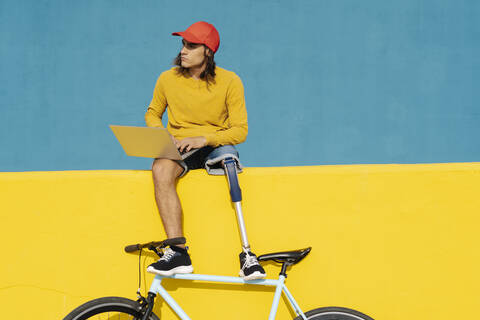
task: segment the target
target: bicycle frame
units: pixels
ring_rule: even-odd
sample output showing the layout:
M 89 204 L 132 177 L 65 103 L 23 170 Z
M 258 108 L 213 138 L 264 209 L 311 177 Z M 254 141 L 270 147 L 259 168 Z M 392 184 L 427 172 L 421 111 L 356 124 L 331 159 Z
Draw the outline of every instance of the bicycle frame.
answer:
M 246 281 L 239 277 L 232 277 L 211 275 L 193 274 L 176 274 L 167 277 L 156 275 L 151 285 L 149 292 L 155 294 L 159 294 L 164 300 L 174 311 L 181 320 L 191 320 L 188 316 L 168 292 L 163 287 L 161 284 L 161 280 L 165 278 L 183 280 L 193 280 L 218 283 L 247 284 L 268 286 L 272 286 L 276 287 L 273 301 L 268 320 L 272 320 L 275 318 L 282 292 L 284 293 L 297 316 L 301 316 L 304 320 L 308 320 L 285 285 L 285 276 L 281 275 L 279 276 L 278 280 L 270 279 L 266 279 Z

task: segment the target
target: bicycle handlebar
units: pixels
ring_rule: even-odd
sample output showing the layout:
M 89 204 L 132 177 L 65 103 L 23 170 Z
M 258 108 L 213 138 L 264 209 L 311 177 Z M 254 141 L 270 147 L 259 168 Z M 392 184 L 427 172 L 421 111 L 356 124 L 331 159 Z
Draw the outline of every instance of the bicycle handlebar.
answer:
M 129 245 L 124 248 L 125 252 L 129 253 L 134 252 L 140 250 L 144 248 L 163 248 L 167 246 L 185 244 L 187 240 L 183 237 L 176 237 L 178 238 L 165 239 L 167 240 L 159 241 L 154 241 L 146 243 Z

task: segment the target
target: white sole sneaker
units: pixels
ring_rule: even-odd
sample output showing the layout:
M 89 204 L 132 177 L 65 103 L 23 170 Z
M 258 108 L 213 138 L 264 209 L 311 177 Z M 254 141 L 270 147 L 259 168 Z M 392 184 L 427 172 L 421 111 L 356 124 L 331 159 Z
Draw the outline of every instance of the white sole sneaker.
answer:
M 240 270 L 239 275 L 246 281 L 254 280 L 263 279 L 267 276 L 265 275 L 267 274 L 256 271 L 251 274 L 247 276 L 244 275 L 243 270 Z
M 193 268 L 190 264 L 190 266 L 180 266 L 167 271 L 165 271 L 157 270 L 150 266 L 147 268 L 147 272 L 148 272 L 164 276 L 170 276 L 174 274 L 184 274 L 193 273 Z

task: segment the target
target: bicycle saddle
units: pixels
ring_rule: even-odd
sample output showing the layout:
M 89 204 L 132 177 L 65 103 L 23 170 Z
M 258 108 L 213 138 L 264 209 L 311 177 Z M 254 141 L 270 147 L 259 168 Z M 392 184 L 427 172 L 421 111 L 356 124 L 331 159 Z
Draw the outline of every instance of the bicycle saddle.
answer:
M 272 253 L 261 255 L 258 257 L 258 261 L 265 261 L 272 260 L 279 263 L 283 263 L 286 262 L 292 265 L 297 263 L 307 256 L 311 250 L 311 246 L 303 249 L 291 251 L 280 252 Z

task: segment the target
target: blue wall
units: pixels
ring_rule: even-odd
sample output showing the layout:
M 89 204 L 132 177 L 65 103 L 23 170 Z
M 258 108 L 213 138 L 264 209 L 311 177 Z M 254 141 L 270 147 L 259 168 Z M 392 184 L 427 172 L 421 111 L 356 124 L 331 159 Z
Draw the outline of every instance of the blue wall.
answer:
M 369 163 L 404 163 L 480 161 L 480 2 L 476 0 L 402 1 L 317 0 L 303 1 L 136 1 L 126 0 L 38 1 L 0 0 L 0 171 L 91 169 L 147 169 L 151 160 L 126 157 L 107 124 L 144 125 L 143 116 L 152 94 L 155 80 L 162 71 L 168 68 L 180 48 L 180 40 L 169 33 L 183 30 L 198 19 L 214 23 L 220 32 L 221 46 L 216 58 L 218 65 L 238 73 L 245 84 L 250 130 L 247 142 L 239 146 L 242 159 L 247 166 L 276 166 Z

